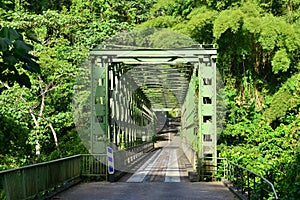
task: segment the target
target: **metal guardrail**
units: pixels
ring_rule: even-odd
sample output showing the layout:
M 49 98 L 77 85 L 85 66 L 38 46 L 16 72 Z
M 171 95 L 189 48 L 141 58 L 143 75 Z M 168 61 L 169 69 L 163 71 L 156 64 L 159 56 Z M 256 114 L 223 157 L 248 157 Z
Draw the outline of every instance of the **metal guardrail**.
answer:
M 75 180 L 85 177 L 102 177 L 104 181 L 108 179 L 107 166 L 107 154 L 82 154 L 37 164 L 27 166 L 15 169 L 0 171 L 0 200 L 12 200 L 35 199 L 44 195 Z M 126 151 L 115 152 L 115 159 L 123 166 L 116 166 L 124 168 L 117 168 L 122 169 L 128 167 L 128 165 L 132 165 L 137 159 L 140 156 L 145 152 L 150 151 L 153 147 L 153 143 L 149 142 L 135 147 L 130 148 Z
M 28 199 L 32 199 L 42 195 L 46 192 L 52 190 L 57 187 L 64 184 L 68 181 L 73 180 L 81 176 L 81 171 L 80 166 L 81 156 L 79 155 L 47 162 L 4 171 L 0 171 L 0 199 L 15 200 Z
M 101 177 L 104 179 L 102 180 L 107 180 L 107 155 L 105 154 L 85 154 L 81 155 L 81 176 L 88 177 Z
M 275 200 L 280 200 L 276 192 L 274 185 L 264 177 L 254 172 L 236 164 L 224 158 L 208 157 L 203 157 L 205 158 L 200 158 L 198 167 L 199 175 L 199 179 L 203 181 L 218 180 L 228 180 L 230 184 L 237 192 L 241 193 L 242 197 L 249 200 L 252 199 L 257 199 L 264 200 L 262 199 Z M 214 159 L 217 159 L 217 166 L 211 164 Z
M 230 161 L 228 161 L 228 173 L 227 177 L 228 179 L 236 188 L 239 191 L 247 197 L 247 199 L 266 199 L 270 200 L 272 199 L 279 200 L 279 198 L 277 194 L 274 186 L 272 183 L 262 176 L 261 176 L 256 173 L 238 165 Z
M 154 147 L 152 142 L 148 142 L 132 147 L 131 147 L 125 150 L 114 151 L 114 166 L 117 171 L 124 171 L 126 172 L 144 153 L 149 151 L 153 149 Z M 107 166 L 107 155 L 105 154 L 84 154 L 86 155 L 81 155 L 82 157 L 82 162 L 81 166 L 82 170 L 82 176 L 103 177 L 104 180 L 108 180 L 107 175 L 108 177 Z

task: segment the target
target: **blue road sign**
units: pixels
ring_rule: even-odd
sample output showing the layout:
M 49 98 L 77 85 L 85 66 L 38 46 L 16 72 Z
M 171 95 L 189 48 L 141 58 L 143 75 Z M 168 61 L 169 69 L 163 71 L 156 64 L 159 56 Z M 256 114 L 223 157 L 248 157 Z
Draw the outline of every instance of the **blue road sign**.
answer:
M 113 149 L 111 147 L 107 147 L 107 152 L 108 166 L 107 164 L 108 169 L 108 173 L 110 174 L 114 174 L 114 164 Z

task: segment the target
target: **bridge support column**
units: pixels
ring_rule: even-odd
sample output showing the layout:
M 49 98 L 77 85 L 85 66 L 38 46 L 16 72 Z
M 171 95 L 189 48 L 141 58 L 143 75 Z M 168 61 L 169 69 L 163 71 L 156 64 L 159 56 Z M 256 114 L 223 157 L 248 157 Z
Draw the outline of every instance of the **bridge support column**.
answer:
M 198 99 L 198 121 L 199 119 L 198 144 L 198 155 L 199 159 L 198 163 L 200 171 L 200 179 L 203 179 L 205 177 L 209 177 L 216 170 L 217 164 L 217 147 L 216 116 L 216 55 L 203 55 L 199 57 L 198 80 L 199 84 Z
M 111 76 L 109 70 L 109 66 L 112 62 L 112 58 L 108 56 L 100 56 L 96 57 L 92 57 L 91 60 L 91 104 L 90 102 L 91 108 L 91 120 L 90 127 L 91 125 L 90 138 L 90 153 L 105 153 L 106 151 L 107 142 L 109 142 L 111 138 L 110 125 L 110 86 L 111 88 L 110 78 Z

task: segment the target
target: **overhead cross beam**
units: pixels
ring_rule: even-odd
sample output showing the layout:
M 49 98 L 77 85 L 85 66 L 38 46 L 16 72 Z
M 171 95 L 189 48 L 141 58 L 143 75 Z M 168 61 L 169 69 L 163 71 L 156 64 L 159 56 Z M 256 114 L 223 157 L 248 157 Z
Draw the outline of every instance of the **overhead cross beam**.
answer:
M 113 142 L 118 145 L 127 141 L 131 145 L 139 138 L 148 138 L 144 141 L 150 141 L 154 131 L 153 126 L 145 126 L 150 120 L 150 123 L 154 121 L 156 111 L 168 111 L 182 108 L 182 134 L 194 152 L 196 151 L 198 156 L 217 156 L 216 151 L 216 60 L 217 50 L 213 47 L 201 46 L 177 49 L 124 49 L 120 48 L 116 49 L 95 49 L 90 53 L 92 78 L 91 85 L 92 90 L 91 101 L 92 109 L 91 120 L 91 148 L 94 153 L 101 153 L 99 146 L 105 146 L 107 141 Z M 197 80 L 192 83 L 190 79 L 193 73 Z
M 123 63 L 131 68 L 130 72 L 129 72 L 135 82 L 143 91 L 151 102 L 153 108 L 159 108 L 174 109 L 182 105 L 188 88 L 188 84 L 191 73 L 195 65 L 199 64 L 199 56 L 208 55 L 216 55 L 216 50 L 214 46 L 206 47 L 208 46 L 198 45 L 200 46 L 187 48 L 173 49 L 123 49 L 119 47 L 116 49 L 96 49 L 91 52 L 91 56 L 98 58 L 98 63 L 101 64 L 105 61 L 110 63 L 108 64 L 112 66 L 116 63 Z M 159 93 L 164 96 L 164 100 L 161 98 L 157 98 Z M 176 98 L 173 98 L 174 94 Z

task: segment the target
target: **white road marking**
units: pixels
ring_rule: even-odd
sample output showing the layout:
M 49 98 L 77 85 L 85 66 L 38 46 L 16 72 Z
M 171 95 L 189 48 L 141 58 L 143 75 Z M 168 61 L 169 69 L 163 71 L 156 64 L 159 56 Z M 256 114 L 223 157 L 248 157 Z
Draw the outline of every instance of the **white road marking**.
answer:
M 137 170 L 127 181 L 128 182 L 143 182 L 143 181 L 149 172 L 153 167 L 159 157 L 160 152 L 161 154 L 161 149 L 160 149 Z
M 180 182 L 180 175 L 178 163 L 177 158 L 176 150 L 174 149 L 170 149 L 169 159 L 167 168 L 165 178 L 165 182 Z

